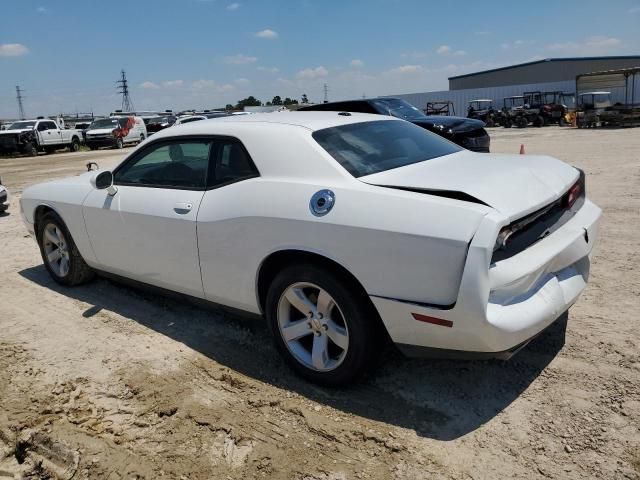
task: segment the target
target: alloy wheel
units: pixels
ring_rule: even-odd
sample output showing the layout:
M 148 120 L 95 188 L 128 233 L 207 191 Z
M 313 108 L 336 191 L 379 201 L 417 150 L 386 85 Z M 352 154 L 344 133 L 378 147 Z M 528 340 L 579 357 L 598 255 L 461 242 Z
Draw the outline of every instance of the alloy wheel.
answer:
M 340 307 L 328 292 L 315 284 L 306 282 L 300 282 L 291 285 L 285 289 L 278 303 L 278 328 L 288 350 L 299 363 L 312 370 L 324 372 L 335 370 L 344 360 L 349 346 L 349 331 Z
M 69 249 L 68 244 L 61 229 L 53 223 L 50 223 L 45 226 L 43 233 L 43 244 L 47 262 L 52 271 L 59 277 L 64 277 L 69 273 L 70 261 Z

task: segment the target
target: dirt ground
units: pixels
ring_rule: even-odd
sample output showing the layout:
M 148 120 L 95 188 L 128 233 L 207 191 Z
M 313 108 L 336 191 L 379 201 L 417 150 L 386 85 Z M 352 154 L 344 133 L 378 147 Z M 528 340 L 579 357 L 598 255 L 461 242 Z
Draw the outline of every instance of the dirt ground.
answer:
M 51 281 L 42 266 L 37 247 L 21 224 L 17 200 L 25 185 L 82 171 L 89 158 L 106 167 L 115 164 L 127 151 L 46 155 L 36 158 L 0 159 L 0 175 L 14 196 L 9 212 L 0 221 L 0 478 L 294 479 L 307 480 L 388 479 L 602 478 L 607 479 L 640 479 L 640 257 L 638 253 L 640 226 L 640 130 L 579 130 L 551 127 L 521 130 L 492 129 L 492 150 L 517 153 L 522 142 L 528 153 L 550 154 L 586 170 L 588 195 L 605 210 L 589 286 L 567 317 L 508 362 L 408 360 L 390 352 L 376 376 L 357 386 L 342 390 L 323 390 L 297 379 L 282 364 L 261 321 L 235 317 L 102 279 L 81 287 L 64 290 Z

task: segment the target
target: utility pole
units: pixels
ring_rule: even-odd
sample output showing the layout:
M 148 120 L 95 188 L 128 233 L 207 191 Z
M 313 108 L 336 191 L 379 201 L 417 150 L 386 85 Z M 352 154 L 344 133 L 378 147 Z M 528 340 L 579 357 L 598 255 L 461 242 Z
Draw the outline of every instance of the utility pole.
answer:
M 329 102 L 328 97 L 328 93 L 329 89 L 327 84 L 326 83 L 323 85 L 324 97 L 324 103 L 328 103 Z
M 118 90 L 118 93 L 122 94 L 122 103 L 121 108 L 123 112 L 130 112 L 134 111 L 134 106 L 129 94 L 128 83 L 126 76 L 126 72 L 123 70 L 121 70 L 121 78 L 116 82 Z
M 25 91 L 21 90 L 20 86 L 16 86 L 16 92 L 18 105 L 19 115 L 20 120 L 24 120 L 25 116 L 23 104 L 23 97 L 22 93 Z

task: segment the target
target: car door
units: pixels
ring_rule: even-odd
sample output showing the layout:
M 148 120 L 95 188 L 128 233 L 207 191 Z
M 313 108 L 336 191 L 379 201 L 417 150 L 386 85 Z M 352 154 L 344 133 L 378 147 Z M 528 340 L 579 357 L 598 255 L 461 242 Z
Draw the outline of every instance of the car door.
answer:
M 154 142 L 137 151 L 114 171 L 114 184 L 118 190 L 112 197 L 104 190 L 92 190 L 85 200 L 83 210 L 87 231 L 95 254 L 101 268 L 109 272 L 161 287 L 202 298 L 203 293 L 199 263 L 196 230 L 197 213 L 205 190 L 211 146 L 211 140 L 204 138 L 179 138 Z
M 51 137 L 51 132 L 49 128 L 49 122 L 44 121 L 40 121 L 36 127 L 37 131 L 39 145 L 44 146 L 52 144 Z

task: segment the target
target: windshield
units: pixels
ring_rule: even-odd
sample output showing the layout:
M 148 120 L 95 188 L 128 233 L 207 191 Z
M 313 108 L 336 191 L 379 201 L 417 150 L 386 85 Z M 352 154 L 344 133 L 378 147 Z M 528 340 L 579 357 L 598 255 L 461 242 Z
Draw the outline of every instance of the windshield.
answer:
M 106 118 L 108 119 L 103 119 L 94 121 L 90 126 L 90 129 L 96 129 L 117 128 L 118 126 L 118 118 Z
M 425 116 L 421 111 L 406 101 L 398 99 L 377 99 L 372 101 L 382 112 L 399 118 L 411 121 L 412 120 L 423 120 Z
M 355 177 L 360 177 L 428 160 L 460 151 L 462 148 L 448 141 L 441 137 L 413 124 L 406 122 L 387 120 L 349 124 L 320 130 L 313 133 L 313 138 L 337 161 L 351 174 Z
M 36 122 L 34 121 L 22 121 L 20 122 L 16 122 L 10 125 L 7 129 L 8 130 L 34 129 Z

